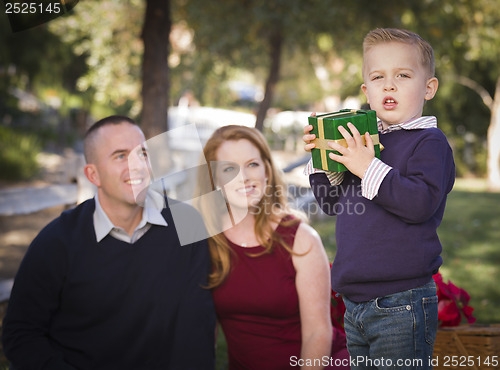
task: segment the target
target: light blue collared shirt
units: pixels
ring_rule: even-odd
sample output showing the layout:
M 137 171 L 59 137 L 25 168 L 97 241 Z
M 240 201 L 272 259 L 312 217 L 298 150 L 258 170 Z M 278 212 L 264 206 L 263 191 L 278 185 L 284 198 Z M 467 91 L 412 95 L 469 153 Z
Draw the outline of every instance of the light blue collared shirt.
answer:
M 95 210 L 93 216 L 94 228 L 96 235 L 97 242 L 99 242 L 107 236 L 108 234 L 117 239 L 132 244 L 138 240 L 149 230 L 152 225 L 169 226 L 163 217 L 159 205 L 164 203 L 159 200 L 155 199 L 155 195 L 148 192 L 145 202 L 142 214 L 142 218 L 131 236 L 122 228 L 115 226 L 111 221 L 100 204 L 97 193 L 95 196 Z

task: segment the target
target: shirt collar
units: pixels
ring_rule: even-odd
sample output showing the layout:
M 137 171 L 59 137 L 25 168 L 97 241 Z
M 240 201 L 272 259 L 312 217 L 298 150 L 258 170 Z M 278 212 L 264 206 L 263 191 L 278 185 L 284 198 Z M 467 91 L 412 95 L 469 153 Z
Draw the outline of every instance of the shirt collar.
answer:
M 406 130 L 410 130 L 432 128 L 437 128 L 437 120 L 435 116 L 423 116 L 418 118 L 412 119 L 403 123 L 399 124 L 392 125 L 385 129 L 382 126 L 382 121 L 378 120 L 378 128 L 381 134 L 383 134 L 403 129 Z
M 169 226 L 161 213 L 160 208 L 157 207 L 158 201 L 148 193 L 146 198 L 141 220 L 135 230 L 141 229 L 148 224 L 163 226 Z M 94 227 L 97 242 L 99 242 L 107 236 L 115 227 L 105 212 L 100 204 L 97 193 L 95 195 L 95 210 L 93 215 Z

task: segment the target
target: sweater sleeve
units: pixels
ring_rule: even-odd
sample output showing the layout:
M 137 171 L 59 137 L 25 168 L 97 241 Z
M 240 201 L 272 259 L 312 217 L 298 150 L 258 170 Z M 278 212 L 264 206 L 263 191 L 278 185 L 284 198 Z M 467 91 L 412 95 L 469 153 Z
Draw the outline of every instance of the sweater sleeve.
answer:
M 177 313 L 175 328 L 175 343 L 172 352 L 171 368 L 180 369 L 197 369 L 210 370 L 215 368 L 215 311 L 210 290 L 205 288 L 210 270 L 210 259 L 207 242 L 204 240 L 196 243 L 180 247 L 189 249 L 190 256 L 187 268 L 189 272 L 181 290 L 182 294 Z
M 452 188 L 455 177 L 455 168 L 451 149 L 444 135 L 428 136 L 418 143 L 413 153 L 408 160 L 404 176 L 397 168 L 392 168 L 387 174 L 381 184 L 377 196 L 372 200 L 388 211 L 399 217 L 406 223 L 421 223 L 430 219 L 434 214 Z
M 64 282 L 67 263 L 65 250 L 60 235 L 57 221 L 54 221 L 41 231 L 31 244 L 21 264 L 16 276 L 3 325 L 3 332 L 2 339 L 5 354 L 15 369 L 21 370 L 26 369 L 44 369 L 69 370 L 74 368 L 65 362 L 62 354 L 51 346 L 48 339 L 48 334 L 51 318 L 59 307 L 59 296 Z
M 309 180 L 313 194 L 315 198 L 323 212 L 329 215 L 335 215 L 336 205 L 339 199 L 340 192 L 338 189 L 340 185 L 331 185 L 326 173 L 314 173 L 309 176 Z

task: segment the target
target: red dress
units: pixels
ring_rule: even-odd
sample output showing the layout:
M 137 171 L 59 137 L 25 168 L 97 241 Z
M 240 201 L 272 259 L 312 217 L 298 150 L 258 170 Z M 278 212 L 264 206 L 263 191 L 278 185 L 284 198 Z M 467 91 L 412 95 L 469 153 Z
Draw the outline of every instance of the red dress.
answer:
M 274 370 L 295 368 L 292 355 L 297 362 L 300 358 L 301 344 L 301 331 L 299 305 L 295 282 L 296 274 L 291 255 L 281 245 L 275 245 L 272 253 L 254 257 L 248 255 L 264 251 L 264 247 L 260 246 L 245 248 L 228 241 L 235 254 L 232 260 L 232 270 L 224 283 L 212 292 L 218 318 L 226 337 L 230 369 L 270 369 Z M 281 235 L 288 245 L 292 246 L 299 223 L 286 227 L 282 221 L 275 231 Z M 340 347 L 345 349 L 345 340 Z M 337 338 L 337 347 L 339 333 L 334 334 Z

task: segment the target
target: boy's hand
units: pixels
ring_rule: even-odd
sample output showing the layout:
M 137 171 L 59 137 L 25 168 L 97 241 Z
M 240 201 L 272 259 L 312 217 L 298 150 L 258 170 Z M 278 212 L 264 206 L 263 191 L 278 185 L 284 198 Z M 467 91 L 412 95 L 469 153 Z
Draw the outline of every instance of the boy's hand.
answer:
M 339 131 L 347 142 L 347 148 L 335 142 L 328 142 L 328 145 L 334 150 L 338 151 L 341 155 L 337 155 L 333 153 L 328 153 L 331 159 L 343 164 L 348 168 L 350 172 L 362 179 L 364 175 L 375 155 L 373 140 L 368 132 L 365 135 L 366 147 L 364 144 L 361 136 L 359 132 L 353 124 L 349 122 L 348 127 L 352 133 L 352 137 L 350 134 L 344 127 L 340 126 Z
M 304 147 L 305 151 L 310 152 L 315 146 L 316 145 L 310 142 L 315 139 L 317 135 L 313 134 L 309 134 L 309 132 L 313 129 L 313 125 L 306 125 L 304 128 L 304 133 L 303 140 L 306 144 Z M 313 112 L 310 116 L 315 118 L 316 114 L 317 113 Z

